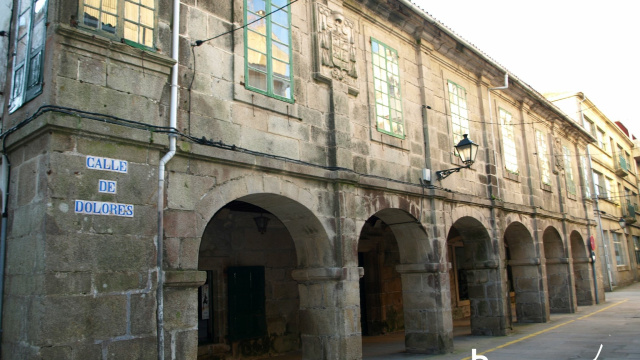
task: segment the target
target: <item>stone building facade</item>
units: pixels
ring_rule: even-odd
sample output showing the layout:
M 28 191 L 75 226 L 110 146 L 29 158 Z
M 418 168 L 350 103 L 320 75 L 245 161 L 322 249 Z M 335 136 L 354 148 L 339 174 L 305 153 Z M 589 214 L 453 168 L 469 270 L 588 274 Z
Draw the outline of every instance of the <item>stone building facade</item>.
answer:
M 71 359 L 141 358 L 190 359 L 252 358 L 300 350 L 304 359 L 361 359 L 363 335 L 404 331 L 406 351 L 429 354 L 453 351 L 453 318 L 469 317 L 473 334 L 506 336 L 515 322 L 547 322 L 556 312 L 569 312 L 604 299 L 601 269 L 590 264 L 587 240 L 597 232 L 592 203 L 584 194 L 583 164 L 575 160 L 595 138 L 536 91 L 506 70 L 407 0 L 294 1 L 272 0 L 181 1 L 174 9 L 169 1 L 28 0 L 14 3 L 13 24 L 28 24 L 12 34 L 14 52 L 9 64 L 2 138 L 7 220 L 2 319 L 2 357 L 8 359 L 66 358 Z M 453 148 L 465 133 L 480 146 L 474 165 L 439 181 L 435 172 L 463 166 Z M 177 52 L 172 51 L 172 36 L 177 37 Z
M 600 220 L 602 231 L 597 234 L 605 241 L 599 241 L 598 256 L 604 275 L 605 287 L 609 292 L 613 287 L 627 285 L 637 280 L 640 261 L 635 250 L 640 244 L 640 230 L 638 208 L 638 170 L 634 156 L 637 144 L 634 143 L 624 125 L 614 123 L 587 97 L 582 93 L 549 94 L 548 98 L 571 116 L 596 138 L 596 142 L 589 145 L 588 152 L 581 160 L 589 162 L 592 187 L 589 192 L 596 208 L 600 213 Z

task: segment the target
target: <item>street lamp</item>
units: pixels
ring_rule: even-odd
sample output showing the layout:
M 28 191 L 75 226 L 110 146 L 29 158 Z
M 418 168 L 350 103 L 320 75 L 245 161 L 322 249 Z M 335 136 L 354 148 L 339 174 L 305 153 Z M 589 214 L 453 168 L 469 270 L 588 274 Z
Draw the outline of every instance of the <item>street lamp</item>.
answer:
M 437 180 L 441 181 L 453 173 L 458 172 L 462 169 L 468 168 L 474 163 L 476 158 L 479 145 L 467 138 L 468 134 L 464 134 L 462 140 L 458 144 L 454 146 L 462 162 L 465 166 L 445 170 L 437 171 L 436 174 Z
M 626 226 L 626 222 L 624 218 L 622 217 L 618 220 L 620 226 L 623 230 Z

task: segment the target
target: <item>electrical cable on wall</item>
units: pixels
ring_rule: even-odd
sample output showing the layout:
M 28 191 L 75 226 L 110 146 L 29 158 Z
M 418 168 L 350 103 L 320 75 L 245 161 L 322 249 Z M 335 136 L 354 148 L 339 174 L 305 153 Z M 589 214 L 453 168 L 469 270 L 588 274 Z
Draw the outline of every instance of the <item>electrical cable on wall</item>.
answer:
M 345 171 L 359 176 L 387 181 L 412 186 L 418 186 L 429 189 L 440 190 L 452 193 L 462 194 L 462 193 L 438 186 L 418 184 L 410 182 L 376 175 L 359 173 L 351 169 L 339 167 L 326 166 L 304 161 L 252 150 L 234 145 L 227 144 L 220 141 L 215 141 L 208 139 L 204 136 L 200 137 L 185 134 L 176 129 L 165 126 L 159 126 L 147 124 L 141 122 L 125 119 L 110 115 L 84 111 L 77 109 L 53 105 L 42 105 L 34 114 L 20 122 L 0 135 L 4 147 L 8 136 L 18 130 L 45 113 L 52 112 L 60 113 L 90 120 L 147 131 L 154 133 L 169 133 L 177 135 L 194 143 L 247 154 L 260 157 L 264 157 L 287 162 L 318 168 L 330 171 Z

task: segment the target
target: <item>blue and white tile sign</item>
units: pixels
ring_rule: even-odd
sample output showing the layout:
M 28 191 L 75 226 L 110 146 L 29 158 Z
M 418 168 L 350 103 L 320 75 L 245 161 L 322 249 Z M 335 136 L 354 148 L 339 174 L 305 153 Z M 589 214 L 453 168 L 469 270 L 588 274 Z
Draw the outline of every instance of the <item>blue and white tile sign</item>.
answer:
M 134 217 L 134 205 L 108 202 L 81 200 L 75 200 L 74 208 L 76 213 L 94 215 L 103 215 L 125 217 Z M 88 169 L 94 170 L 109 171 L 128 174 L 128 161 L 122 160 L 99 157 L 88 155 L 85 164 Z M 98 184 L 98 192 L 115 195 L 117 190 L 117 181 L 99 179 Z

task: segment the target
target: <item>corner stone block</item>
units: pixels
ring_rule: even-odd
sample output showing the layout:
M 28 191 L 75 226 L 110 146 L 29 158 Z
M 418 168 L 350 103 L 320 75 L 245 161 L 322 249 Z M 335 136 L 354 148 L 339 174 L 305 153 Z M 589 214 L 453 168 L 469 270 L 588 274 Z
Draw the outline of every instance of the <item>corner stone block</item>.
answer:
M 112 360 L 130 359 L 147 360 L 157 360 L 158 356 L 157 347 L 157 338 L 154 336 L 148 337 L 110 342 L 107 348 L 107 359 Z

